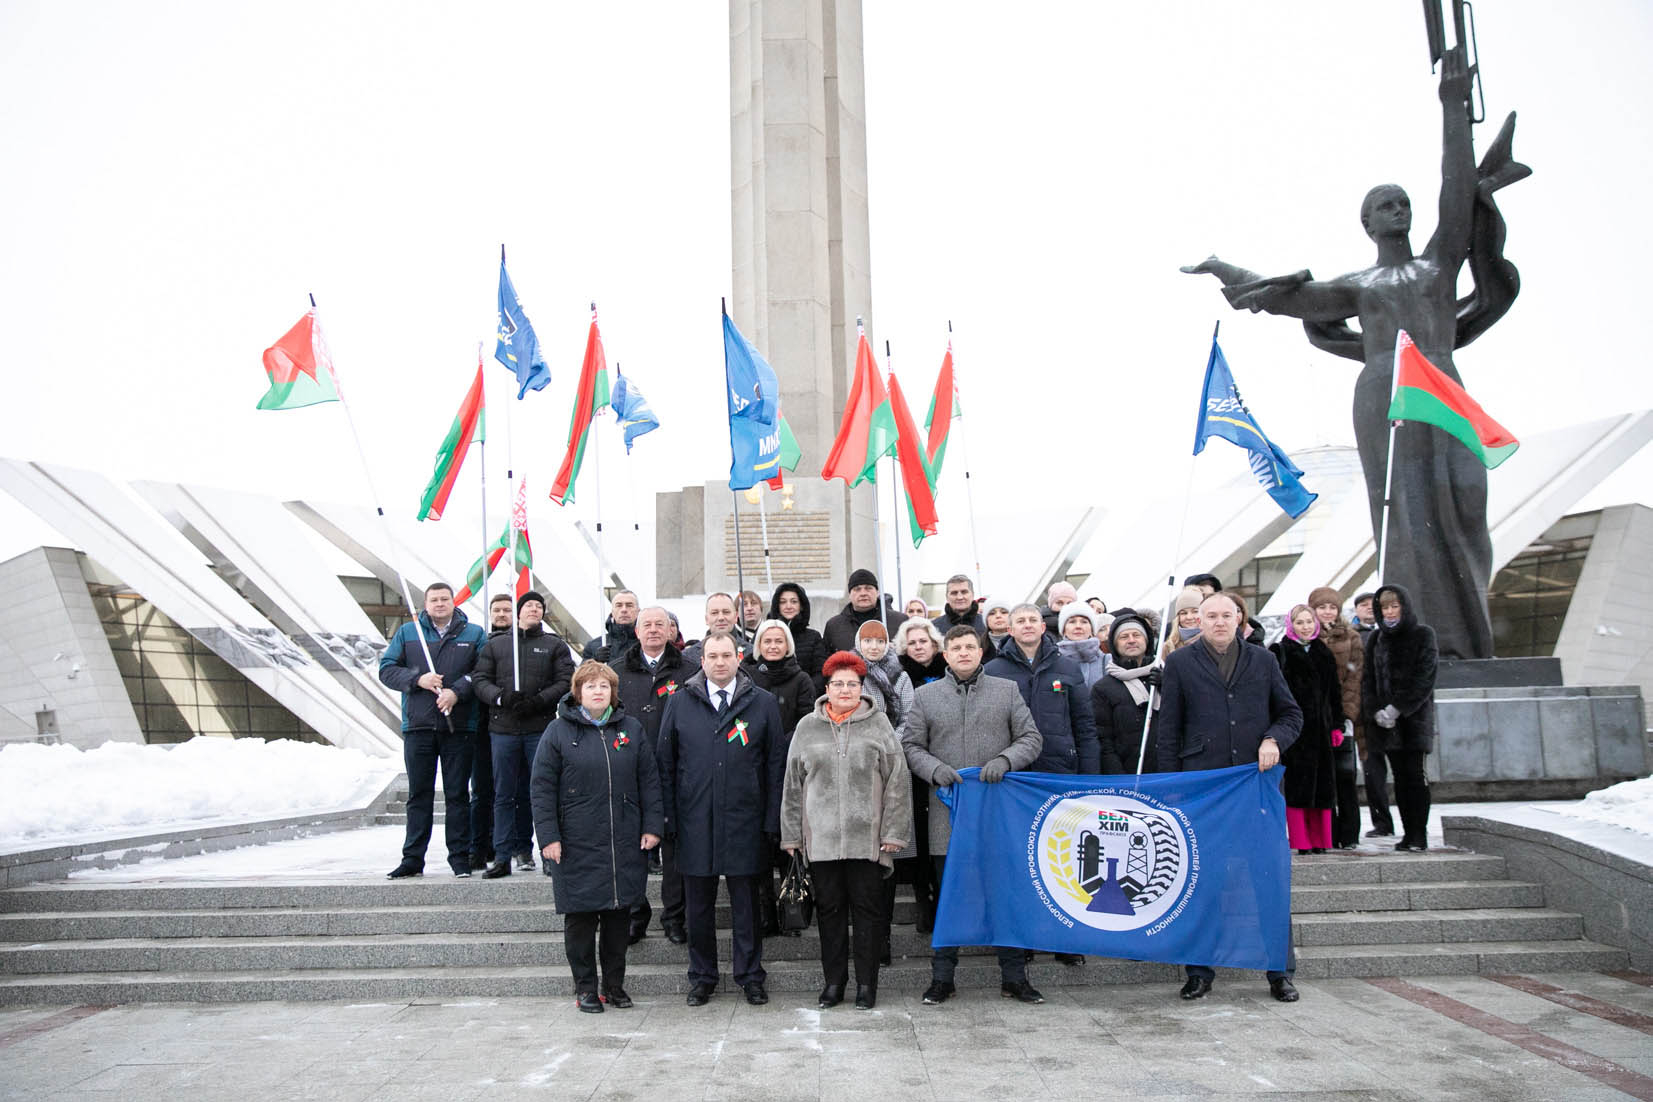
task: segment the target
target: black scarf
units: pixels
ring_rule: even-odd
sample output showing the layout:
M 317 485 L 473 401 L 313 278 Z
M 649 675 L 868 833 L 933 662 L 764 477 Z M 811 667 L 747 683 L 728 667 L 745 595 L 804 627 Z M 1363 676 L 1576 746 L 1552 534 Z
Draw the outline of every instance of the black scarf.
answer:
M 1232 640 L 1226 650 L 1220 652 L 1206 639 L 1202 638 L 1201 643 L 1217 665 L 1221 678 L 1225 685 L 1232 683 L 1237 667 L 1240 654 L 1239 647 L 1241 643 L 1238 638 Z

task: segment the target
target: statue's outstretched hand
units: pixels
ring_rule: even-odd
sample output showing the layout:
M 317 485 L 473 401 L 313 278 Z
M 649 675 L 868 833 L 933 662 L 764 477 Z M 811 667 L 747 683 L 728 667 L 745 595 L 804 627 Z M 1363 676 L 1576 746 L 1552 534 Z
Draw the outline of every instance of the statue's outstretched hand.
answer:
M 1179 270 L 1186 274 L 1200 274 L 1215 273 L 1215 265 L 1221 262 L 1214 254 L 1198 264 L 1182 266 Z
M 1439 95 L 1443 105 L 1462 105 L 1467 103 L 1472 89 L 1472 79 L 1467 62 L 1464 47 L 1460 44 L 1443 54 Z

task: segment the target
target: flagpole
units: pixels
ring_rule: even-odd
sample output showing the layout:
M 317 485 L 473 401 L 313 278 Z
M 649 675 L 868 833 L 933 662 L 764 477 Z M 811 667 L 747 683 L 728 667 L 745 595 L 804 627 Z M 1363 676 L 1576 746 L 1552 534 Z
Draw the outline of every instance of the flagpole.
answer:
M 731 488 L 731 497 L 733 509 L 733 521 L 736 549 L 737 583 L 737 592 L 735 600 L 737 611 L 737 628 L 744 615 L 739 594 L 744 591 L 743 555 L 741 547 L 740 520 L 738 504 L 739 492 Z
M 606 624 L 608 603 L 604 565 L 600 447 L 597 429 L 602 409 L 592 409 L 589 428 L 594 467 L 593 471 L 597 556 L 597 579 L 599 595 L 598 624 Z M 592 324 L 596 326 L 597 314 L 596 303 L 591 301 Z M 606 385 L 606 361 L 604 371 Z
M 1386 466 L 1383 508 L 1378 545 L 1377 581 L 1380 585 L 1384 582 L 1387 547 L 1387 536 L 1391 507 L 1392 476 L 1395 451 L 1395 442 L 1399 421 L 1391 420 L 1389 426 L 1388 448 Z M 1400 362 L 1401 339 L 1407 335 L 1404 330 L 1398 330 L 1392 367 L 1391 396 L 1391 408 L 1398 385 Z
M 974 584 L 979 592 L 988 592 L 983 575 L 979 550 L 976 520 L 973 504 L 973 497 L 968 446 L 968 430 L 964 429 L 960 435 L 960 449 L 964 463 L 965 488 L 971 535 L 972 551 L 975 568 Z M 955 393 L 957 389 L 958 364 L 955 358 L 954 365 Z M 948 395 L 949 407 L 946 415 L 951 419 L 953 396 Z M 952 323 L 948 320 L 949 350 L 951 352 Z
M 887 580 L 883 568 L 883 559 L 881 512 L 876 483 L 878 461 L 875 460 L 874 467 L 873 487 L 875 558 L 875 570 L 880 578 L 880 585 L 876 587 L 879 591 L 875 598 L 875 606 L 879 612 L 880 618 L 884 616 L 882 601 L 882 584 Z M 858 332 L 858 338 L 864 334 L 864 319 L 859 314 L 856 319 Z
M 767 586 L 773 591 L 774 585 L 766 516 L 765 494 L 760 489 L 758 497 L 761 530 L 763 542 L 764 561 Z
M 1143 771 L 1149 732 L 1157 700 L 1157 688 L 1150 683 L 1146 712 L 1140 738 L 1136 776 L 1139 781 Z M 1161 643 L 1168 636 L 1175 613 L 1174 607 L 1177 593 L 1175 573 L 1168 575 L 1167 587 L 1169 595 L 1162 620 Z M 1151 664 L 1160 662 L 1159 656 L 1156 652 L 1151 658 Z
M 896 599 L 904 604 L 906 600 L 906 593 L 902 576 L 901 537 L 899 528 L 900 506 L 900 474 L 899 447 L 892 455 L 892 475 L 891 482 L 892 510 L 895 516 L 892 520 L 896 577 Z M 887 381 L 893 379 L 893 362 L 889 340 L 886 338 L 886 371 Z
M 510 630 L 512 642 L 513 690 L 520 691 L 521 683 L 520 640 L 516 618 L 514 584 L 509 588 L 513 597 Z M 507 439 L 508 487 L 515 487 L 513 444 L 513 403 L 508 402 L 506 422 L 507 428 Z M 514 518 L 514 502 L 510 527 L 509 571 L 514 572 L 517 568 L 517 529 Z M 503 270 L 506 260 L 505 244 L 501 244 L 501 264 Z M 485 586 L 490 575 L 486 571 L 486 558 L 484 584 Z
M 397 577 L 399 593 L 407 605 L 428 671 L 435 674 L 434 661 L 406 581 L 400 568 L 398 549 L 393 532 L 380 500 L 365 450 L 336 367 L 328 350 L 324 356 L 347 421 L 386 540 L 390 564 Z M 325 338 L 320 336 L 319 317 L 312 327 L 312 341 L 322 340 L 325 348 Z M 313 292 L 309 296 L 312 312 L 317 309 Z M 452 718 L 448 715 L 449 727 L 452 731 Z
M 484 576 L 476 594 L 481 610 L 481 623 L 486 631 L 491 630 L 487 584 L 486 560 L 491 547 L 487 520 L 486 467 L 485 449 L 486 437 L 486 388 L 483 356 L 484 342 L 478 341 L 478 356 L 479 374 L 482 378 L 482 415 L 483 435 L 478 443 L 479 455 L 481 525 L 484 532 L 483 556 Z

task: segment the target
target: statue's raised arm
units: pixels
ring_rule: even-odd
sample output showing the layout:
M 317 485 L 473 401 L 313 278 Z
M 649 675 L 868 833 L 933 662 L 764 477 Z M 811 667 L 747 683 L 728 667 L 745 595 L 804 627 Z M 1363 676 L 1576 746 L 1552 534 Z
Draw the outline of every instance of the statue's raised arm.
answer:
M 1455 281 L 1458 270 L 1467 259 L 1472 235 L 1477 180 L 1468 107 L 1472 79 L 1461 44 L 1443 55 L 1439 95 L 1443 111 L 1442 171 L 1437 228 L 1423 254 L 1440 265 L 1443 272 Z

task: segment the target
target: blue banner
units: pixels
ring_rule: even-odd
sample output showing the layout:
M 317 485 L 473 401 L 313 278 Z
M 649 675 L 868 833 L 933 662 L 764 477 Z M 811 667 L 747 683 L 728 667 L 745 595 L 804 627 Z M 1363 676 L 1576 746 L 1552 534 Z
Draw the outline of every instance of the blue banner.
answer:
M 1293 519 L 1303 514 L 1318 497 L 1301 485 L 1302 472 L 1285 453 L 1269 440 L 1241 398 L 1223 353 L 1214 338 L 1204 381 L 1193 452 L 1197 455 L 1202 452 L 1208 439 L 1213 436 L 1228 440 L 1247 450 L 1251 467 L 1259 482 L 1277 504 Z
M 726 396 L 732 458 L 729 484 L 730 490 L 743 490 L 775 477 L 781 471 L 780 396 L 778 380 L 771 366 L 740 332 L 728 315 L 722 317 L 726 370 Z
M 937 792 L 951 810 L 951 835 L 932 945 L 992 945 L 1149 961 L 1256 969 L 1286 970 L 1290 935 L 1290 861 L 1280 772 L 1246 765 L 1220 770 L 1114 777 L 1012 772 L 996 785 L 978 782 L 976 768 L 960 771 L 966 782 Z
M 610 404 L 623 431 L 623 437 L 628 455 L 636 437 L 655 430 L 660 424 L 659 420 L 641 391 L 617 369 Z
M 551 382 L 551 374 L 542 353 L 533 327 L 522 307 L 506 269 L 502 250 L 497 302 L 498 320 L 495 358 L 514 372 L 519 385 L 518 400 L 522 399 L 528 390 L 541 390 Z

